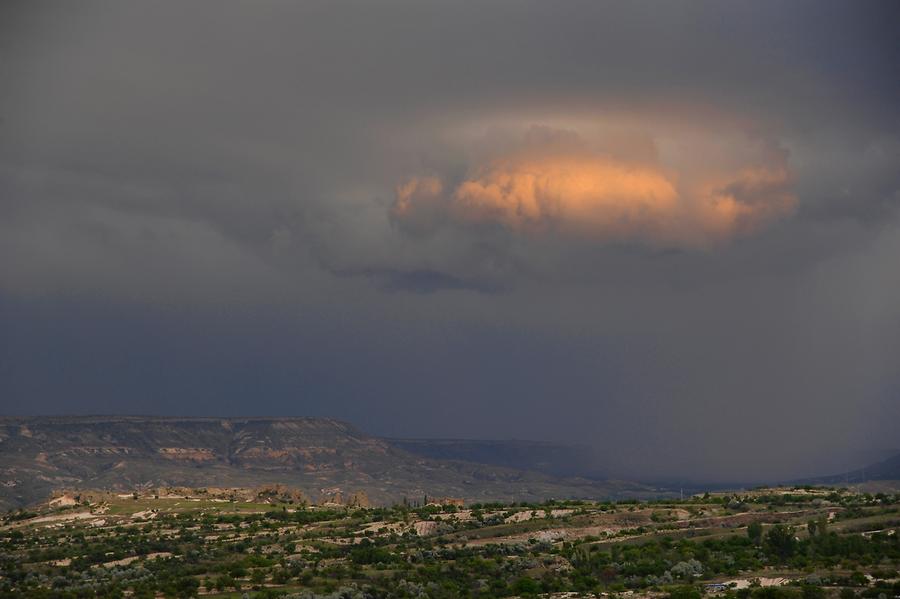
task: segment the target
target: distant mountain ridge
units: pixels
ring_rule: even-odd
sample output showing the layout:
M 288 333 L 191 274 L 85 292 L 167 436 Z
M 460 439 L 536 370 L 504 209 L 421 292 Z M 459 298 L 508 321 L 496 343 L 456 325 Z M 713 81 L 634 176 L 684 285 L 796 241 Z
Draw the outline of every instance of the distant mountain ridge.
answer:
M 843 473 L 801 480 L 800 482 L 808 484 L 824 484 L 828 485 L 857 484 L 873 481 L 889 480 L 900 481 L 900 453 L 865 467 Z
M 535 471 L 554 476 L 573 477 L 582 477 L 595 480 L 602 480 L 606 477 L 597 464 L 596 456 L 590 447 L 539 441 L 521 440 L 426 439 L 402 439 L 388 438 L 387 441 L 394 446 L 414 454 L 434 459 L 449 460 L 458 460 L 499 466 L 516 469 Z
M 439 459 L 407 452 L 402 441 L 373 437 L 342 421 L 320 418 L 180 418 L 123 416 L 50 417 L 0 417 L 0 506 L 10 508 L 41 500 L 57 488 L 130 489 L 155 486 L 224 487 L 252 486 L 276 483 L 299 489 L 314 501 L 331 493 L 365 491 L 374 503 L 394 503 L 405 497 L 437 496 L 460 497 L 469 501 L 545 499 L 551 497 L 647 497 L 661 494 L 655 488 L 635 483 L 563 478 L 529 470 L 454 459 Z

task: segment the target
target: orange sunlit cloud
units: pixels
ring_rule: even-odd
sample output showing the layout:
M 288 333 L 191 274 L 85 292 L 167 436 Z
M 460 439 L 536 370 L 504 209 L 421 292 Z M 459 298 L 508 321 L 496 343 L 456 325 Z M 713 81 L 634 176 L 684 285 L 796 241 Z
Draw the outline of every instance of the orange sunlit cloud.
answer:
M 525 235 L 570 235 L 606 241 L 632 241 L 656 245 L 707 246 L 741 235 L 751 234 L 792 213 L 797 201 L 791 189 L 791 177 L 785 161 L 761 160 L 756 163 L 709 171 L 709 167 L 667 169 L 659 164 L 621 160 L 580 147 L 561 152 L 556 146 L 544 150 L 531 146 L 525 151 L 514 151 L 472 168 L 463 180 L 451 186 L 437 176 L 411 177 L 398 186 L 390 216 L 408 231 L 424 232 L 446 223 L 458 226 L 495 225 Z
M 751 234 L 772 222 L 792 214 L 798 202 L 790 187 L 790 174 L 786 168 L 766 168 L 758 167 L 745 169 L 733 174 L 724 181 L 716 183 L 706 183 L 704 191 L 699 198 L 703 219 L 700 224 L 707 234 L 718 239 L 726 239 L 736 235 Z
M 466 222 L 497 222 L 511 229 L 541 231 L 553 226 L 582 230 L 615 237 L 635 235 L 658 228 L 674 216 L 678 208 L 677 192 L 672 182 L 660 173 L 645 167 L 626 165 L 601 157 L 555 156 L 546 159 L 503 160 L 477 171 L 473 177 L 460 184 L 451 195 L 450 211 L 458 220 Z

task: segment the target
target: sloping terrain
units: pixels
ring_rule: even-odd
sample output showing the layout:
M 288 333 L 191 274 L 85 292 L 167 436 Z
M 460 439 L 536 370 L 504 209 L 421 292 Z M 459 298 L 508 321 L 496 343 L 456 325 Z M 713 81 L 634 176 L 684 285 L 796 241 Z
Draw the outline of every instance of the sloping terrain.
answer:
M 655 489 L 632 483 L 606 483 L 581 479 L 563 479 L 536 472 L 454 460 L 439 460 L 416 456 L 384 440 L 366 434 L 345 423 L 330 419 L 180 418 L 130 417 L 36 417 L 28 418 L 0 418 L 0 507 L 22 506 L 42 499 L 59 488 L 100 488 L 126 490 L 158 486 L 229 487 L 280 484 L 300 489 L 313 501 L 337 492 L 365 491 L 373 503 L 391 503 L 426 495 L 464 498 L 471 501 L 500 500 L 533 500 L 549 498 L 644 497 L 659 495 Z
M 847 490 L 788 488 L 757 488 L 747 494 L 715 493 L 675 500 L 624 503 L 577 501 L 522 504 L 393 506 L 389 507 L 305 506 L 277 496 L 227 499 L 204 492 L 162 497 L 151 493 L 66 495 L 23 512 L 0 515 L 0 598 L 175 597 L 282 599 L 381 599 L 518 598 L 569 599 L 701 597 L 724 599 L 871 599 L 900 596 L 900 495 L 873 497 Z
M 590 447 L 546 442 L 523 440 L 426 439 L 387 439 L 392 445 L 416 455 L 433 459 L 465 461 L 539 472 L 550 475 L 569 477 L 576 476 L 593 479 L 605 478 Z
M 857 485 L 874 481 L 890 481 L 897 484 L 890 485 L 891 488 L 900 488 L 900 452 L 886 459 L 862 468 L 843 473 L 807 479 L 800 481 L 805 484 L 846 485 Z

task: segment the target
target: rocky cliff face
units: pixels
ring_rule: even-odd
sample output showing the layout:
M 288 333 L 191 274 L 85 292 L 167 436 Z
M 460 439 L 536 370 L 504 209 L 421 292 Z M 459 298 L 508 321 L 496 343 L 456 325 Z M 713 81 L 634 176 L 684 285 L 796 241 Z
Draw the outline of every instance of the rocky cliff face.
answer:
M 348 494 L 364 491 L 373 503 L 388 503 L 425 494 L 464 497 L 472 501 L 653 494 L 653 490 L 637 485 L 613 485 L 581 480 L 565 480 L 538 473 L 497 466 L 416 456 L 386 440 L 368 435 L 346 423 L 329 419 L 194 418 L 190 419 L 139 417 L 36 417 L 32 418 L 0 418 L 0 507 L 17 507 L 42 499 L 58 488 L 103 488 L 123 490 L 164 485 L 204 487 L 257 486 L 263 484 L 282 484 L 297 488 L 313 498 L 338 491 Z

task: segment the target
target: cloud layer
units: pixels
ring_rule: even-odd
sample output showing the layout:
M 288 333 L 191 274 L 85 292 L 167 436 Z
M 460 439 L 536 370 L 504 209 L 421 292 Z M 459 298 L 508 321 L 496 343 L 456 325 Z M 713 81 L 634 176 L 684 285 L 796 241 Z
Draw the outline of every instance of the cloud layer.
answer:
M 752 234 L 772 222 L 791 215 L 797 204 L 786 159 L 767 164 L 760 158 L 758 163 L 733 166 L 730 170 L 686 169 L 679 171 L 663 164 L 621 160 L 613 156 L 590 152 L 575 136 L 540 128 L 528 132 L 524 147 L 469 168 L 463 180 L 450 187 L 442 176 L 414 176 L 398 186 L 390 214 L 396 223 L 412 233 L 423 234 L 445 224 L 465 227 L 494 225 L 525 235 L 571 235 L 603 242 L 637 242 L 660 246 L 699 248 L 723 242 L 735 236 Z M 702 164 L 704 156 L 694 156 Z M 559 139 L 570 140 L 562 145 Z

